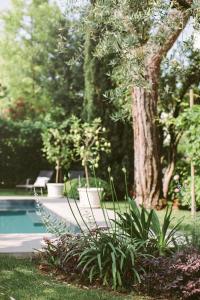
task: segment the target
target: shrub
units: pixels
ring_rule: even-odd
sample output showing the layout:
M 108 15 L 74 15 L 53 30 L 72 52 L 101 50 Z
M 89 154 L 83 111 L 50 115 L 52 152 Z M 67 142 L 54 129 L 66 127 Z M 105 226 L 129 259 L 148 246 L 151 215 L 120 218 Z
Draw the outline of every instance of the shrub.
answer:
M 180 195 L 181 204 L 182 206 L 191 207 L 191 177 L 188 177 L 184 182 L 182 185 L 182 187 Z M 196 206 L 199 210 L 200 206 L 200 176 L 196 175 L 195 176 L 195 194 Z
M 55 240 L 51 240 L 47 238 L 44 238 L 44 243 L 42 251 L 39 251 L 40 255 L 39 256 L 41 269 L 52 269 L 57 271 L 61 271 L 66 274 L 68 280 L 78 280 L 82 279 L 81 276 L 81 270 L 77 268 L 78 262 L 78 255 L 71 255 L 66 264 L 66 256 L 72 249 L 75 250 L 77 246 L 79 250 L 83 249 L 82 244 L 83 240 L 81 239 L 79 235 L 75 235 L 66 233 L 61 236 Z
M 145 258 L 141 263 L 144 267 L 146 271 L 142 277 L 142 281 L 141 288 L 148 293 L 159 295 L 162 294 L 168 296 L 171 300 L 176 294 L 179 298 L 188 299 L 200 299 L 200 252 L 193 248 L 189 248 L 175 254 L 171 257 Z
M 69 168 L 72 158 L 72 153 L 70 147 L 70 143 L 67 132 L 69 125 L 69 120 L 66 121 L 61 123 L 60 124 L 52 121 L 52 123 L 50 127 L 44 127 L 42 134 L 43 147 L 42 149 L 46 157 L 49 162 L 54 164 L 55 165 L 56 173 L 56 183 L 61 182 L 62 182 L 61 169 L 62 167 Z
M 142 206 L 140 210 L 133 199 L 129 199 L 130 208 L 128 212 L 122 214 L 118 212 L 118 219 L 116 222 L 117 224 L 125 234 L 127 236 L 132 239 L 133 238 L 139 241 L 144 243 L 145 248 L 149 251 L 155 254 L 163 255 L 171 251 L 175 251 L 176 245 L 175 238 L 180 225 L 181 221 L 171 228 L 170 227 L 172 219 L 171 216 L 172 208 L 167 207 L 166 211 L 162 225 L 156 213 L 153 209 L 149 211 Z
M 0 182 L 7 186 L 13 186 L 18 183 L 22 182 L 26 178 L 30 178 L 34 179 L 38 174 L 41 169 L 46 169 L 50 168 L 49 164 L 43 156 L 41 151 L 42 145 L 41 134 L 42 126 L 41 122 L 34 122 L 30 120 L 26 120 L 14 121 L 10 120 L 0 119 L 0 154 L 1 158 L 0 163 Z
M 78 199 L 79 197 L 78 190 L 79 186 L 84 187 L 86 186 L 86 179 L 84 178 L 79 179 L 73 179 L 66 182 L 65 183 L 65 196 L 67 196 L 69 198 Z M 108 183 L 105 181 L 99 178 L 90 177 L 89 180 L 91 186 L 98 187 L 102 187 L 104 190 L 102 198 L 102 200 L 110 200 L 111 198 L 111 189 Z
M 74 159 L 77 160 L 77 159 L 81 161 L 83 168 L 84 166 L 87 187 L 91 186 L 89 179 L 89 167 L 92 167 L 92 169 L 99 167 L 100 158 L 102 153 L 110 153 L 110 142 L 108 142 L 105 136 L 106 130 L 102 125 L 101 118 L 95 118 L 92 122 L 88 123 L 87 122 L 83 123 L 81 119 L 77 118 L 76 116 L 72 116 L 71 119 L 70 135 L 69 136 L 72 142 L 74 151 Z
M 63 237 L 61 236 L 56 252 L 59 256 L 57 261 L 60 261 L 60 266 L 67 274 L 72 267 L 73 273 L 78 273 L 82 280 L 89 280 L 90 283 L 96 283 L 110 286 L 114 289 L 121 287 L 130 289 L 134 285 L 139 283 L 144 272 L 144 266 L 143 261 L 151 255 L 171 255 L 176 248 L 176 244 L 174 240 L 179 226 L 179 224 L 170 229 L 172 209 L 167 208 L 163 224 L 161 224 L 154 210 L 147 211 L 144 207 L 138 208 L 134 199 L 128 199 L 128 211 L 124 213 L 118 213 L 110 223 L 110 228 L 97 227 L 91 230 L 88 220 L 84 220 L 84 215 L 81 216 L 88 229 L 83 232 L 80 227 L 81 234 L 78 235 L 73 239 L 68 235 L 63 245 Z M 66 183 L 66 188 L 72 189 L 72 183 L 75 182 L 74 189 L 78 187 L 79 180 L 76 179 Z M 100 181 L 93 178 L 95 184 L 100 184 Z M 111 191 L 113 195 L 115 191 L 111 183 Z M 74 199 L 74 195 L 66 192 L 70 196 Z M 86 184 L 85 179 L 82 179 L 82 183 Z M 116 200 L 114 196 L 112 201 Z M 56 260 L 54 256 L 53 262 Z M 105 219 L 106 222 L 106 215 L 104 215 Z
M 67 252 L 65 259 L 66 265 L 72 259 L 77 258 L 77 267 L 81 272 L 83 276 L 88 278 L 90 283 L 94 283 L 97 281 L 107 286 L 111 285 L 113 289 L 120 287 L 129 287 L 136 283 L 140 282 L 140 274 L 142 271 L 141 267 L 137 264 L 137 260 L 141 257 L 145 256 L 142 251 L 142 244 L 134 240 L 126 239 L 115 232 L 97 230 L 89 233 L 87 236 L 83 235 L 77 242 L 76 246 Z
M 139 209 L 133 200 L 129 200 L 130 208 L 129 213 L 118 213 L 118 219 L 115 218 L 112 228 L 97 228 L 92 230 L 88 228 L 88 231 L 78 235 L 73 240 L 71 235 L 67 235 L 63 245 L 63 237 L 61 236 L 58 244 L 58 248 L 53 254 L 57 253 L 58 259 L 53 256 L 53 262 L 60 262 L 60 266 L 63 270 L 68 272 L 68 264 L 75 269 L 72 273 L 77 273 L 82 274 L 83 279 L 89 279 L 90 283 L 94 283 L 97 281 L 104 285 L 111 285 L 113 289 L 120 287 L 131 288 L 132 285 L 140 282 L 140 278 L 143 273 L 143 268 L 140 262 L 149 254 L 160 255 L 168 254 L 175 249 L 173 239 L 178 227 L 178 225 L 170 230 L 169 227 L 171 220 L 171 210 L 167 209 L 163 225 L 161 225 L 154 210 L 148 211 L 144 208 Z M 51 256 L 48 261 L 52 261 L 52 254 L 48 247 L 46 253 Z M 55 250 L 54 245 L 52 250 Z

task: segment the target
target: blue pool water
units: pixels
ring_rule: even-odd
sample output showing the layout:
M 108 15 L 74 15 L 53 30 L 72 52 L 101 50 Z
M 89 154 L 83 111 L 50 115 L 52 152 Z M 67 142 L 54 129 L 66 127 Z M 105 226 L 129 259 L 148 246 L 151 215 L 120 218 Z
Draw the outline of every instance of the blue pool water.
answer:
M 42 233 L 47 232 L 46 228 L 42 222 L 41 218 L 37 212 L 36 203 L 34 200 L 0 200 L 0 234 L 15 233 Z

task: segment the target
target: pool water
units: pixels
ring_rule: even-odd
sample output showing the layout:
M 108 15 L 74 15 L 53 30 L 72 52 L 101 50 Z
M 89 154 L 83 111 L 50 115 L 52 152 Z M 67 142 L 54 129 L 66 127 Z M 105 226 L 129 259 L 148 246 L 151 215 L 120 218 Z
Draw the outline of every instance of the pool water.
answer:
M 36 202 L 33 200 L 0 200 L 0 234 L 17 233 L 42 233 L 47 232 L 45 225 L 44 225 L 40 216 L 37 211 Z

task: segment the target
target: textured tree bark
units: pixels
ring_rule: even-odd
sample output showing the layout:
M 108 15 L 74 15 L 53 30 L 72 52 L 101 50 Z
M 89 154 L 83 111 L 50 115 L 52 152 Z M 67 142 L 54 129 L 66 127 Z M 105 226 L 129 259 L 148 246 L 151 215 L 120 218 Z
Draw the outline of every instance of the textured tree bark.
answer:
M 155 65 L 150 65 L 147 70 L 146 79 L 150 85 L 148 88 L 140 87 L 134 87 L 132 92 L 133 110 L 134 149 L 134 174 L 135 184 L 136 202 L 141 205 L 142 204 L 146 207 L 156 207 L 158 203 L 161 188 L 160 161 L 158 139 L 158 135 L 156 123 L 157 111 L 157 102 L 158 94 L 157 96 L 158 85 L 159 63 L 156 67 Z
M 162 190 L 161 177 L 159 148 L 158 130 L 156 124 L 157 115 L 158 81 L 161 61 L 166 55 L 168 51 L 173 45 L 180 33 L 184 28 L 190 16 L 190 12 L 177 8 L 170 10 L 168 15 L 163 22 L 155 35 L 149 39 L 145 47 L 146 56 L 147 58 L 144 63 L 145 69 L 145 79 L 147 83 L 147 87 L 140 87 L 134 86 L 132 93 L 133 133 L 134 131 L 134 168 L 135 192 L 136 202 L 143 205 L 148 208 L 151 207 L 156 207 L 159 203 L 159 197 Z M 163 39 L 162 43 L 156 43 L 156 37 L 159 39 L 161 33 Z M 194 0 L 186 0 L 187 4 L 190 5 Z

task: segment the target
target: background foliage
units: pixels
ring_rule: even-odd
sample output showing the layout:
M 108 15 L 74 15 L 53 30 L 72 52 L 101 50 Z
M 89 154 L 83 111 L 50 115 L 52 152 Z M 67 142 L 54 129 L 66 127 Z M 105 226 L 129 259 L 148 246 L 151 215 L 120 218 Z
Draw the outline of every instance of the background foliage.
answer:
M 41 133 L 41 124 L 38 122 L 33 123 L 32 121 L 24 120 L 26 121 L 17 122 L 9 120 L 0 119 L 0 154 L 1 158 L 0 163 L 0 178 L 1 186 L 13 186 L 14 184 L 22 182 L 26 178 L 30 178 L 35 179 L 41 169 L 46 169 L 51 168 L 47 162 L 44 158 L 41 150 L 42 146 Z

